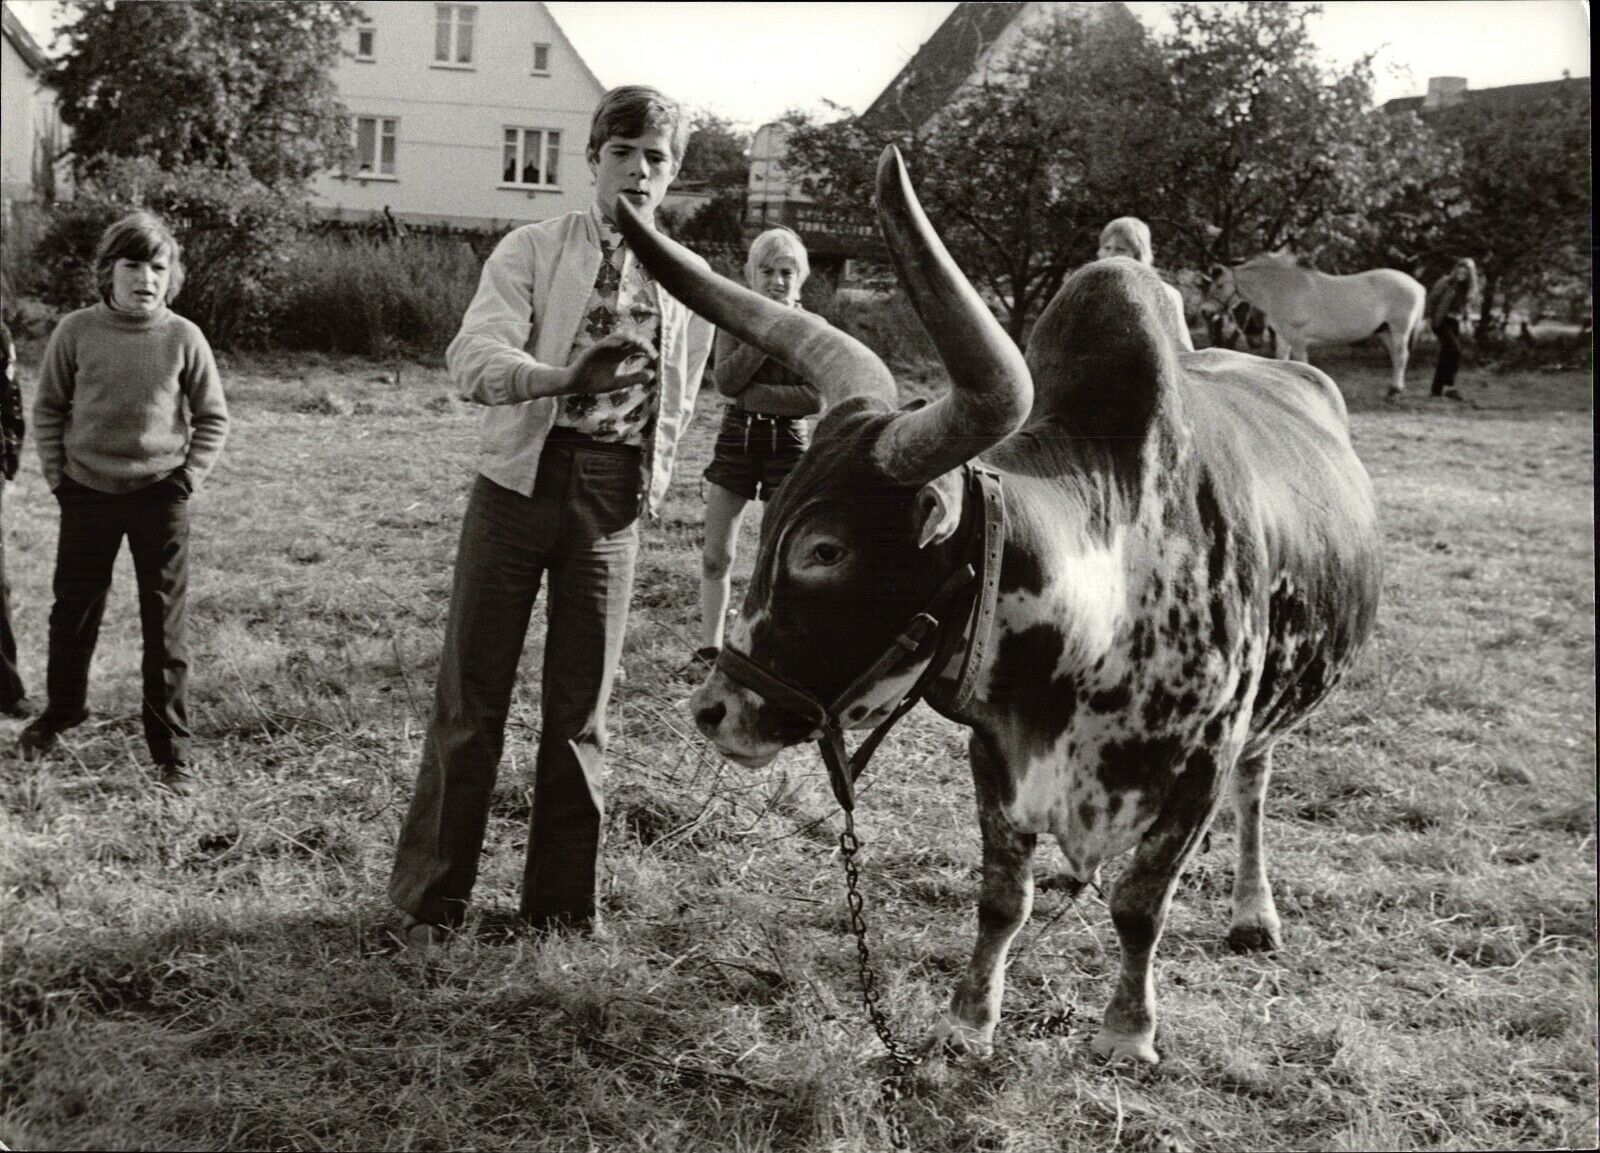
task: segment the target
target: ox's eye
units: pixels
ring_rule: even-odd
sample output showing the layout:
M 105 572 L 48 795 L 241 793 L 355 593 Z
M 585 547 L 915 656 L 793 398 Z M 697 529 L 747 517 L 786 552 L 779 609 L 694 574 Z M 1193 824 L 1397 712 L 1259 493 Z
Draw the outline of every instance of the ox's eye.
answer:
M 835 566 L 844 560 L 846 553 L 844 547 L 836 542 L 828 540 L 818 540 L 812 545 L 807 559 L 808 563 L 828 567 Z

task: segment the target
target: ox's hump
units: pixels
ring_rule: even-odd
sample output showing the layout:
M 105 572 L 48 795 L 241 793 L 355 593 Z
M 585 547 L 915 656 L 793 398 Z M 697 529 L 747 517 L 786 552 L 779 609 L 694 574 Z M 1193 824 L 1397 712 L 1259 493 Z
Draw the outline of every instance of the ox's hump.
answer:
M 1091 262 L 1072 275 L 1041 315 L 1029 340 L 1026 356 L 1035 387 L 1035 403 L 1029 426 L 1052 422 L 1075 435 L 1117 440 L 1142 439 L 1170 396 L 1177 369 L 1175 348 L 1168 330 L 1167 303 L 1161 281 L 1152 270 L 1126 257 Z

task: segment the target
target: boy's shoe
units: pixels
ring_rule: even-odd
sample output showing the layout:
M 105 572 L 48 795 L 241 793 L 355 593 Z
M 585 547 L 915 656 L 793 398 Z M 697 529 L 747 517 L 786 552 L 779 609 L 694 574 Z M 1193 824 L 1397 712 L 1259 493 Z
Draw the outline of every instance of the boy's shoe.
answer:
M 158 785 L 177 796 L 185 797 L 193 795 L 199 786 L 199 778 L 191 771 L 189 763 L 180 759 L 161 763 L 158 781 Z
M 82 708 L 72 713 L 65 714 L 53 712 L 48 706 L 39 716 L 23 728 L 19 736 L 19 747 L 24 756 L 34 756 L 46 754 L 55 747 L 59 734 L 84 722 L 90 715 L 90 710 Z
M 704 646 L 695 650 L 689 667 L 703 666 L 707 670 L 715 664 L 720 655 L 720 646 Z
M 1459 402 L 1464 402 L 1466 398 L 1456 388 L 1450 388 L 1445 390 L 1441 395 L 1446 399 Z
M 0 703 L 0 715 L 12 718 L 25 718 L 32 715 L 32 705 L 27 697 L 23 696 L 11 701 Z

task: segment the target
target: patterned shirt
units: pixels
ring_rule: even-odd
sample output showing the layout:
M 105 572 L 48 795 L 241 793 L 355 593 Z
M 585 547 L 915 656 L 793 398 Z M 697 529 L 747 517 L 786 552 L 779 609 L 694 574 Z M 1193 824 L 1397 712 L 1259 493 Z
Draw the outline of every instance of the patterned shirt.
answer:
M 652 350 L 650 368 L 659 373 L 660 349 L 660 317 L 657 309 L 655 281 L 627 249 L 619 233 L 601 219 L 602 258 L 583 321 L 575 337 L 569 363 L 576 361 L 583 351 L 612 332 L 632 332 L 644 338 Z M 559 399 L 555 425 L 572 429 L 599 441 L 643 446 L 656 414 L 658 386 L 656 380 L 595 395 L 562 395 Z

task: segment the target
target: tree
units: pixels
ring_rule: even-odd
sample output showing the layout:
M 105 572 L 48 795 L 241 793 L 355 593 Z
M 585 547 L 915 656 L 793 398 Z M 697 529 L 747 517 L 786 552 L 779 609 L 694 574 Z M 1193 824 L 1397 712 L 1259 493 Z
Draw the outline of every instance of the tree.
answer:
M 1462 184 L 1467 202 L 1443 230 L 1444 264 L 1453 256 L 1473 256 L 1482 272 L 1483 292 L 1478 338 L 1489 337 L 1497 307 L 1501 318 L 1520 295 L 1532 293 L 1588 301 L 1590 271 L 1590 147 L 1588 92 L 1586 84 L 1555 85 L 1542 99 L 1496 100 L 1487 91 L 1440 110 L 1429 119 L 1441 135 L 1458 143 L 1462 152 Z
M 243 171 L 267 186 L 298 186 L 343 158 L 348 148 L 348 128 L 331 78 L 341 31 L 357 17 L 355 5 L 327 2 L 188 0 L 182 3 L 119 3 L 114 0 L 71 0 L 79 17 L 65 28 L 68 47 L 50 82 L 58 93 L 61 118 L 73 131 L 72 155 L 81 176 L 92 170 L 104 156 L 149 157 L 165 170 L 194 165 Z
M 1342 71 L 1324 69 L 1316 59 L 1306 20 L 1319 8 L 1271 4 L 1184 4 L 1173 8 L 1174 31 L 1162 46 L 1169 77 L 1172 132 L 1165 143 L 1152 222 L 1183 257 L 1197 264 L 1238 259 L 1287 246 L 1367 255 L 1384 244 L 1372 222 L 1392 213 L 1396 227 L 1408 219 L 1402 203 L 1409 197 L 1414 215 L 1419 188 L 1435 193 L 1453 177 L 1453 158 L 1419 122 L 1386 118 L 1373 109 L 1371 57 L 1363 58 Z M 1438 225 L 1410 220 L 1414 232 Z
M 685 181 L 705 181 L 714 191 L 731 190 L 742 192 L 748 179 L 749 165 L 746 139 L 734 130 L 730 121 L 713 113 L 702 111 L 692 115 L 690 134 L 678 179 Z
M 874 167 L 885 144 L 897 144 L 905 155 L 924 208 L 964 273 L 1004 310 L 1009 333 L 1020 342 L 1032 315 L 1052 297 L 1071 267 L 1093 257 L 1099 228 L 1113 216 L 1148 210 L 1147 145 L 1163 131 L 1159 60 L 1141 25 L 1120 8 L 1087 15 L 1077 9 L 1056 9 L 1022 27 L 1015 45 L 979 82 L 967 86 L 928 124 L 917 130 L 848 119 L 825 125 L 792 115 L 786 167 L 811 174 L 803 187 L 830 211 L 859 214 L 871 203 Z

